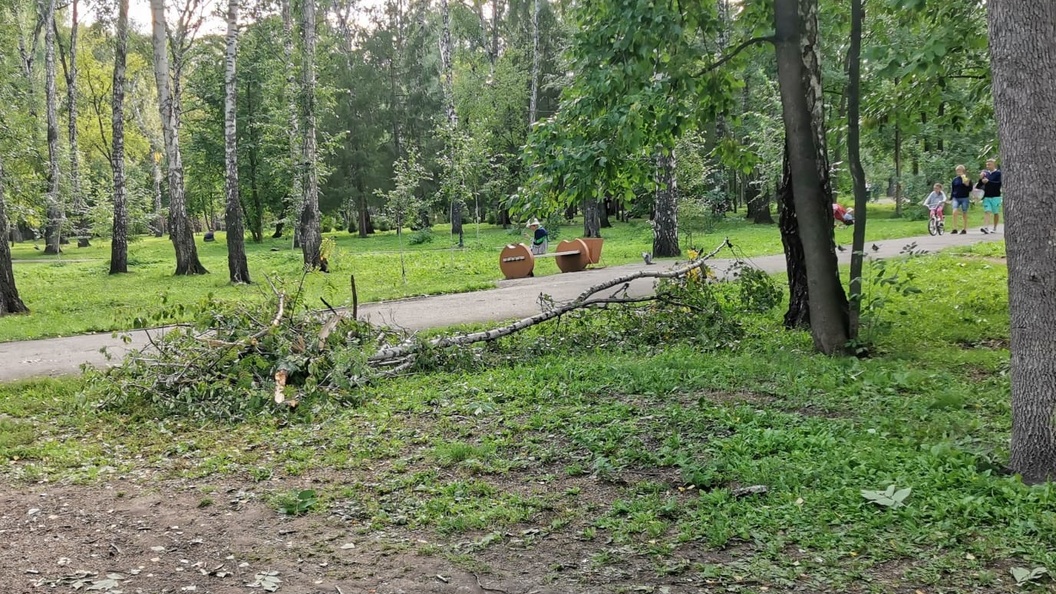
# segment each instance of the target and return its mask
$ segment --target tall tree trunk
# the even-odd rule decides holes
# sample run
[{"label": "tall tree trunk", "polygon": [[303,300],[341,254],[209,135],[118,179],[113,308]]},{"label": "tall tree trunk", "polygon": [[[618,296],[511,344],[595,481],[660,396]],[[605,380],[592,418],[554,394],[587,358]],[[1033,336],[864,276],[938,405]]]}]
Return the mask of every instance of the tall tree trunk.
[{"label": "tall tree trunk", "polygon": [[677,216],[678,191],[675,173],[675,156],[673,152],[666,155],[661,154],[657,159],[657,177],[658,185],[655,196],[654,236],[652,250],[655,257],[675,257],[681,254],[678,235]]},{"label": "tall tree trunk", "polygon": [[190,219],[188,215],[184,189],[182,158],[179,145],[179,128],[175,97],[170,86],[170,72],[168,55],[164,0],[150,0],[152,14],[154,71],[158,91],[159,109],[162,124],[169,183],[169,218],[168,223],[170,238],[174,246],[176,258],[175,275],[192,275],[209,273],[199,260]]},{"label": "tall tree trunk", "polygon": [[747,209],[747,218],[755,224],[774,224],[770,209],[770,196],[760,185],[757,171],[753,171],[751,175],[745,177],[744,181],[745,201]]},{"label": "tall tree trunk", "polygon": [[582,207],[584,219],[584,237],[589,238],[596,238],[601,237],[600,232],[601,227],[600,220],[599,205],[595,197],[589,196],[583,200]]},{"label": "tall tree trunk", "polygon": [[788,139],[786,139],[782,162],[782,178],[777,191],[777,199],[779,211],[779,226],[786,262],[786,271],[789,289],[789,303],[784,318],[784,326],[789,329],[810,329],[810,316],[807,274],[803,244],[800,235],[798,220],[795,204],[789,155]]},{"label": "tall tree trunk", "polygon": [[529,115],[529,125],[534,124],[537,120],[537,115],[539,88],[539,83],[541,67],[540,42],[540,31],[539,20],[542,0],[533,0],[532,26],[532,41],[533,45],[532,56],[533,59],[531,73],[531,89]]},{"label": "tall tree trunk", "polygon": [[[163,237],[167,229],[167,222],[163,210],[162,196],[163,174],[161,165],[164,151],[163,144],[157,137],[157,131],[148,126],[142,111],[138,103],[132,102],[132,111],[137,127],[144,138],[148,139],[150,150],[153,208],[153,219],[150,225],[152,234],[158,238]],[[126,18],[126,38],[125,42],[127,54],[127,15]]]},{"label": "tall tree trunk", "polygon": [[800,239],[803,243],[812,337],[816,348],[827,355],[844,352],[848,341],[848,304],[839,277],[832,230],[831,191],[827,185],[827,165],[819,168],[819,161],[826,161],[823,125],[819,128],[822,91],[816,50],[817,34],[817,0],[775,0],[775,19],[777,66],[792,181],[793,198]]},{"label": "tall tree trunk", "polygon": [[1005,231],[1009,279],[1009,303],[1011,319],[1011,370],[1012,426],[1010,467],[1029,483],[1055,480],[1056,476],[1056,361],[1052,354],[1052,338],[1056,333],[1056,247],[1052,240],[1052,221],[1038,213],[1051,213],[1056,207],[1056,189],[1050,179],[1056,164],[1056,88],[1052,85],[1056,72],[1056,4],[1048,0],[992,0],[987,3],[994,102],[1003,157],[1006,226]]},{"label": "tall tree trunk", "polygon": [[70,5],[71,9],[71,21],[69,51],[69,60],[63,62],[66,81],[68,126],[69,182],[70,180],[71,209],[74,214],[74,229],[79,247],[89,247],[91,230],[86,204],[82,191],[79,163],[79,146],[77,124],[78,120],[77,99],[77,52],[79,21],[78,0],[72,0]]},{"label": "tall tree trunk", "polygon": [[161,165],[162,149],[152,145],[151,152],[152,189],[154,218],[154,236],[161,238],[167,231],[168,225],[167,218],[164,214],[162,196],[163,174]]},{"label": "tall tree trunk", "polygon": [[[297,88],[293,56],[294,42],[293,16],[291,6],[291,0],[281,0],[281,14],[283,22],[283,52],[286,77],[283,91],[287,110],[287,136],[289,161],[288,165],[291,178],[285,201],[286,211],[292,213],[293,225],[293,248],[301,247],[301,218],[304,202],[304,194],[303,187],[305,171],[301,161],[303,140],[301,136],[300,113],[297,103]],[[281,237],[281,227],[277,227],[275,237]]]},{"label": "tall tree trunk", "polygon": [[0,316],[18,313],[25,313],[29,311],[20,298],[14,279],[11,253],[8,241],[10,225],[6,213],[6,209],[2,152],[0,152],[0,231],[2,235],[0,243]]},{"label": "tall tree trunk", "polygon": [[112,231],[110,274],[127,273],[128,219],[124,164],[125,155],[124,144],[124,100],[128,31],[128,20],[129,0],[118,0],[118,11],[112,91],[112,150],[111,163],[113,182],[113,205],[114,211]]},{"label": "tall tree trunk", "polygon": [[[443,95],[448,128],[448,156],[452,163],[459,158],[457,154],[463,149],[463,143],[459,141],[457,129],[458,123],[458,118],[454,103],[453,81],[452,46],[450,27],[450,9],[448,0],[441,0],[442,28],[440,43],[441,69]],[[444,184],[450,191],[451,233],[459,236],[459,246],[463,246],[463,230],[462,213],[463,209],[462,190],[463,181],[459,179],[453,179]],[[457,175],[452,166],[446,175],[451,176]]]},{"label": "tall tree trunk", "polygon": [[901,217],[902,213],[902,180],[901,173],[902,169],[901,162],[901,152],[902,138],[900,124],[896,118],[895,127],[895,152],[894,156],[895,170],[895,185],[894,189],[895,213],[895,217]]},{"label": "tall tree trunk", "polygon": [[863,0],[851,0],[851,36],[848,54],[848,79],[846,96],[848,122],[847,143],[849,166],[853,185],[855,213],[850,272],[850,292],[849,333],[851,338],[858,337],[862,295],[862,278],[868,198],[866,188],[866,181],[860,155],[860,106],[861,52],[862,32],[864,17]]},{"label": "tall tree trunk", "polygon": [[237,151],[237,87],[236,82],[237,62],[238,24],[239,0],[228,0],[225,64],[225,159],[226,165],[225,188],[226,199],[225,220],[229,275],[232,283],[251,283],[245,249],[245,241],[239,189]]},{"label": "tall tree trunk", "polygon": [[59,254],[61,250],[61,234],[64,215],[62,209],[60,193],[60,182],[56,75],[55,48],[56,44],[55,21],[56,0],[45,0],[45,81],[48,163],[46,206],[45,239],[46,243],[45,254]]},{"label": "tall tree trunk", "polygon": [[324,264],[321,259],[321,239],[320,215],[318,201],[318,177],[316,95],[316,72],[315,68],[316,46],[316,9],[315,0],[305,0],[303,4],[303,37],[304,41],[302,62],[303,74],[302,84],[304,136],[302,158],[305,174],[303,190],[303,207],[300,220],[302,253],[305,266],[310,269],[324,269]]}]

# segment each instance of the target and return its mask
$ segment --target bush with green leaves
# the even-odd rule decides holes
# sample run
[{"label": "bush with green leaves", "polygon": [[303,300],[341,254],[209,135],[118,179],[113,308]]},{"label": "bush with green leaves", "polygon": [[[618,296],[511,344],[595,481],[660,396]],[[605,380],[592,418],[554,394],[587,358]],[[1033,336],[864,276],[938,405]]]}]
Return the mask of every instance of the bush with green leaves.
[{"label": "bush with green leaves", "polygon": [[85,395],[103,408],[135,416],[157,417],[178,416],[200,419],[239,421],[259,412],[308,407],[332,397],[349,398],[353,389],[368,373],[366,358],[374,349],[374,339],[366,324],[342,316],[326,317],[301,309],[295,297],[289,303],[281,296],[272,311],[284,311],[270,320],[260,318],[259,312],[240,307],[225,307],[215,303],[198,311],[195,323],[159,331],[148,348],[130,354],[118,365],[106,370],[85,370]]},{"label": "bush with green leaves", "polygon": [[430,229],[421,229],[416,231],[409,237],[408,242],[411,245],[420,245],[430,243],[435,239],[435,236]]}]

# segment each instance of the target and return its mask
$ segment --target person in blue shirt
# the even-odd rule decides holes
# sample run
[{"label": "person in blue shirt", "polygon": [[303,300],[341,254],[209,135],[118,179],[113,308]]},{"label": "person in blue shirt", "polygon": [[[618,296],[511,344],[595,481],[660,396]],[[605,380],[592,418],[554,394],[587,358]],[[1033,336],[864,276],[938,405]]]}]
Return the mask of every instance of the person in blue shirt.
[{"label": "person in blue shirt", "polygon": [[[982,201],[984,212],[984,225],[981,230],[984,234],[994,232],[996,233],[999,222],[1002,205],[1001,189],[1002,185],[1002,172],[997,168],[995,159],[989,159],[986,163],[986,169],[981,174],[978,186],[983,189],[983,196]],[[986,225],[992,225],[992,230],[987,230]]]},{"label": "person in blue shirt", "polygon": [[963,165],[957,165],[956,170],[956,175],[953,179],[951,186],[952,212],[953,226],[952,233],[958,233],[957,229],[959,214],[962,222],[961,227],[960,234],[966,234],[966,230],[968,223],[968,211],[970,203],[970,196],[972,188],[971,180],[966,173],[966,167]]}]

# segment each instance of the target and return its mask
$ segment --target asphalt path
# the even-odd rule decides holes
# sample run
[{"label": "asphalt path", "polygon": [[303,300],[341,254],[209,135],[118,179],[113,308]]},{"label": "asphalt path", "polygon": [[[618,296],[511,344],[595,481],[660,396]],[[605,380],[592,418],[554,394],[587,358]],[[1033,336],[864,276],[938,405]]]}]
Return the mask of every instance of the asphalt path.
[{"label": "asphalt path", "polygon": [[[570,301],[589,288],[609,280],[643,270],[655,271],[669,268],[674,261],[661,261],[650,265],[642,263],[597,268],[575,273],[499,281],[496,288],[468,293],[442,295],[363,304],[359,308],[359,318],[372,323],[411,331],[462,324],[498,322],[528,317],[540,312],[540,297],[545,294],[557,302]],[[0,383],[38,377],[79,374],[82,365],[101,367],[119,360],[127,351],[149,346],[149,336],[157,336],[161,329],[122,332],[117,335],[105,333],[37,340],[0,343]],[[955,246],[1000,240],[1003,233],[984,235],[976,228],[967,235],[922,236],[879,241],[865,246],[869,258],[888,258],[900,255],[905,246],[916,243],[916,250],[933,252]],[[778,273],[786,270],[783,254],[748,259],[751,264],[769,273]],[[638,279],[629,284],[628,295],[641,296],[650,294],[654,287],[654,279]],[[718,258],[711,261],[711,266],[721,278],[733,263],[734,259]],[[838,253],[841,264],[849,264],[850,246],[842,246],[848,248]],[[730,254],[725,249],[720,255]]]}]

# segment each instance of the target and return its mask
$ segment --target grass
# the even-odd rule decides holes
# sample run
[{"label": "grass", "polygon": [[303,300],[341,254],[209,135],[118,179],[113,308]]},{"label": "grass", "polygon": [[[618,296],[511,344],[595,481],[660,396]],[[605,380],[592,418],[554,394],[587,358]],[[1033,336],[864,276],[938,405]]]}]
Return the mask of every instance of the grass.
[{"label": "grass", "polygon": [[[352,518],[363,532],[405,530],[428,536],[429,555],[455,549],[461,563],[476,566],[488,551],[529,546],[545,535],[575,547],[570,567],[587,558],[597,571],[639,567],[638,575],[678,576],[720,591],[953,591],[1017,591],[1010,567],[1056,567],[1056,485],[1026,486],[1003,470],[1010,430],[1007,274],[991,244],[891,264],[918,292],[896,292],[867,315],[875,330],[874,356],[865,360],[814,355],[807,334],[779,330],[779,310],[742,320],[748,335],[732,348],[710,351],[675,342],[646,356],[632,345],[589,349],[561,346],[579,330],[571,321],[535,336],[539,356],[504,362],[500,352],[488,363],[424,373],[364,388],[358,408],[321,407],[287,420],[266,416],[242,425],[137,420],[92,410],[78,395],[78,380],[52,380],[0,387],[0,435],[0,474],[8,481],[99,481],[104,466],[122,472],[150,466],[162,476],[208,481],[239,480],[270,491],[276,506],[289,506],[298,480],[313,479],[313,506],[302,511]],[[913,490],[902,507],[883,508],[862,497],[862,490],[883,490],[892,485]],[[738,488],[764,484],[765,494],[739,495]],[[538,554],[561,555],[544,545]]]},{"label": "grass", "polygon": [[[236,286],[228,282],[224,233],[217,233],[217,242],[197,244],[201,261],[212,274],[194,277],[175,277],[172,244],[166,239],[138,238],[129,245],[129,274],[109,276],[109,241],[97,240],[88,248],[67,247],[65,255],[47,256],[27,242],[13,248],[15,279],[22,298],[32,315],[5,317],[0,324],[0,342],[127,329],[189,320],[193,312],[215,301],[261,303],[270,291],[263,277],[267,275],[294,291],[301,283],[301,255],[287,240],[267,238],[262,244],[246,243],[253,285]],[[330,260],[332,274],[310,273],[304,279],[305,303],[322,308],[321,298],[334,305],[351,303],[349,276],[354,275],[360,302],[372,302],[412,296],[470,291],[493,287],[501,279],[496,254],[504,244],[523,240],[520,228],[505,230],[487,225],[469,226],[466,232],[466,247],[459,250],[441,226],[434,230],[438,240],[413,246],[404,237],[405,255],[402,268],[397,236],[390,231],[363,240],[347,233],[330,233],[337,246]],[[731,217],[708,231],[683,229],[682,246],[710,249],[727,236],[748,256],[782,253],[780,238],[775,226],[755,226]],[[640,261],[642,251],[651,251],[652,233],[648,221],[636,220],[606,229],[602,265],[616,265]],[[869,223],[869,241],[917,235],[926,232],[925,222],[891,218],[891,206],[877,205]],[[558,274],[554,259],[540,260],[536,275]],[[581,225],[568,225],[554,230],[561,239],[580,235]],[[836,241],[849,245],[851,228],[838,228]]]}]

